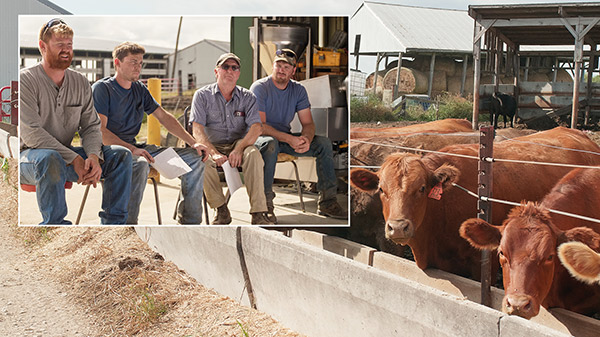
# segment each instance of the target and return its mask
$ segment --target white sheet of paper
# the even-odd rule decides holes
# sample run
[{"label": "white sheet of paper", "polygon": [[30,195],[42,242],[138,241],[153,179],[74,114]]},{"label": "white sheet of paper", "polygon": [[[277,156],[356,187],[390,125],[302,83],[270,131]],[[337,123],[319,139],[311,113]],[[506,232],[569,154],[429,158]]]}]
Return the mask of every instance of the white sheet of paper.
[{"label": "white sheet of paper", "polygon": [[225,176],[226,181],[231,195],[242,186],[242,183],[239,172],[236,168],[231,167],[231,166],[227,160],[226,162],[222,164],[222,166]]},{"label": "white sheet of paper", "polygon": [[155,162],[151,164],[161,175],[167,179],[173,179],[191,171],[191,169],[175,151],[173,148],[169,147],[154,157]]}]

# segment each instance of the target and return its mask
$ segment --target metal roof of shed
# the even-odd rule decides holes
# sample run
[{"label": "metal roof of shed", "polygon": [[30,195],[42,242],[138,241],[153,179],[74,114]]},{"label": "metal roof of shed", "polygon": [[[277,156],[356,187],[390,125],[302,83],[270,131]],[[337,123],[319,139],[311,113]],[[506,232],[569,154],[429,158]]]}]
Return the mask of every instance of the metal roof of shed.
[{"label": "metal roof of shed", "polygon": [[[469,15],[485,26],[492,25],[496,31],[500,33],[517,45],[574,45],[574,37],[564,25],[565,20],[572,26],[580,23],[584,26],[594,23],[594,19],[600,18],[600,3],[555,3],[508,5],[469,5]],[[596,23],[586,35],[587,43],[593,41],[600,44],[600,27]]]},{"label": "metal roof of shed", "polygon": [[[429,8],[365,1],[359,8],[352,17],[350,26],[351,36],[361,35],[360,53],[382,52],[441,52],[472,53],[473,21],[466,11],[445,9]],[[350,38],[351,44],[354,43],[354,39]]]}]

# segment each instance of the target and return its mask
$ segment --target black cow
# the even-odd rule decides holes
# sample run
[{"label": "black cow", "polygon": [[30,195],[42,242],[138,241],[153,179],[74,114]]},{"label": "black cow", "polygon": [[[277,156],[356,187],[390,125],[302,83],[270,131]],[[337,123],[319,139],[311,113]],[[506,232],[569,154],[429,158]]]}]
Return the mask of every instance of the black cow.
[{"label": "black cow", "polygon": [[494,92],[492,95],[490,105],[490,116],[493,122],[494,128],[497,128],[498,120],[500,113],[503,117],[504,121],[504,126],[506,129],[506,122],[507,116],[510,120],[510,124],[513,128],[513,118],[516,114],[517,104],[515,99],[513,96],[506,94]]}]

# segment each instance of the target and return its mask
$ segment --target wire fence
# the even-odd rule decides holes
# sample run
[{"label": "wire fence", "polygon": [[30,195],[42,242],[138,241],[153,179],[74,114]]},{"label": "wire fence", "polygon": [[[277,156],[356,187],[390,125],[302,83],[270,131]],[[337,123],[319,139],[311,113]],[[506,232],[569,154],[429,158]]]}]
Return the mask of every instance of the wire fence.
[{"label": "wire fence", "polygon": [[[420,149],[411,147],[400,146],[391,144],[385,144],[373,142],[357,140],[351,140],[351,142],[390,147],[417,152],[434,153],[469,159],[482,160],[489,162],[500,162],[526,164],[541,165],[562,167],[571,168],[600,169],[600,166],[590,165],[581,165],[561,163],[543,162],[505,159],[485,157],[480,158],[476,156],[471,156],[446,152]],[[474,197],[479,200],[503,204],[511,206],[521,206],[521,203],[488,197],[481,196],[453,182],[452,185],[464,191],[469,195]],[[600,153],[591,151],[576,149],[554,146],[546,144],[542,144],[533,142],[507,138],[507,140],[525,143],[532,145],[542,146],[567,151],[572,151],[596,155],[600,155]],[[581,215],[571,213],[552,209],[547,209],[549,212],[596,223],[600,223],[599,219],[592,218]],[[350,168],[380,169],[382,166],[358,165],[350,165]]]}]

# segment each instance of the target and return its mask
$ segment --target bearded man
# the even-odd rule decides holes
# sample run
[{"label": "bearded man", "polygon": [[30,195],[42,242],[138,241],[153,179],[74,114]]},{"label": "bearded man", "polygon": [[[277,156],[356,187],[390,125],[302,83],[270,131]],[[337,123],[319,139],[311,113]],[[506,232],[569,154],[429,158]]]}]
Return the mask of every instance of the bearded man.
[{"label": "bearded man", "polygon": [[[34,66],[21,70],[20,75],[21,90],[20,95],[20,130],[21,136],[20,175],[21,183],[35,185],[38,206],[43,218],[42,224],[71,224],[65,218],[68,212],[65,197],[65,183],[70,182],[96,186],[100,179],[104,179],[103,190],[102,210],[99,215],[102,224],[122,224],[126,223],[131,177],[131,152],[124,147],[102,145],[101,123],[93,104],[91,87],[85,76],[69,68],[73,57],[73,30],[62,19],[52,19],[40,28],[38,46],[43,60]],[[72,146],[72,142],[76,132],[80,135],[81,147]]]}]

